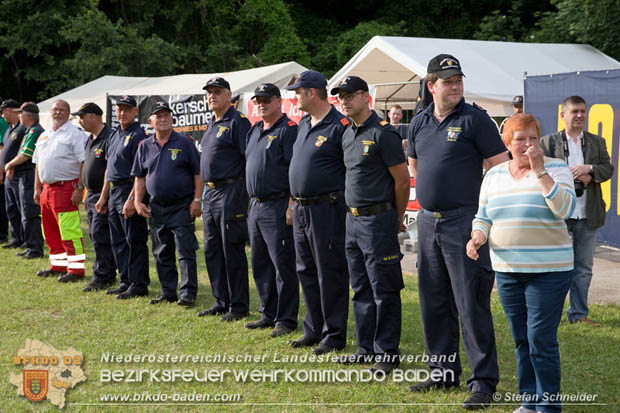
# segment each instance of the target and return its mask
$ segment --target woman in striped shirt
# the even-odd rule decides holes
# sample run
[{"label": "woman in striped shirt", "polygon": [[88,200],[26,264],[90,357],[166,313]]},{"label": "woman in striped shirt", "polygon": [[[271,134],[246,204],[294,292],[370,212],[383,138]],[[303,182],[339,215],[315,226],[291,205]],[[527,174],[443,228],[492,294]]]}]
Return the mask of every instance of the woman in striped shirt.
[{"label": "woman in striped shirt", "polygon": [[491,169],[486,175],[482,184],[478,211],[472,225],[472,238],[467,245],[467,255],[476,261],[478,247],[489,241],[492,265],[496,273],[498,292],[515,341],[519,388],[525,402],[514,413],[549,412],[561,411],[560,396],[560,364],[557,333],[564,301],[569,288],[573,266],[573,248],[564,220],[570,217],[575,205],[575,195],[571,171],[563,161],[545,157],[539,147],[540,125],[534,117],[528,114],[515,114],[506,122],[502,137],[512,155],[512,159]]}]

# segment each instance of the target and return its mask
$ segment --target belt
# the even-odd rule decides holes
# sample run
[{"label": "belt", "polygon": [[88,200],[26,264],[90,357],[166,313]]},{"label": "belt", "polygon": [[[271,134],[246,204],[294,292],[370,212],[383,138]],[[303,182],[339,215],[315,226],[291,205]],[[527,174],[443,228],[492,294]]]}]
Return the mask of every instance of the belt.
[{"label": "belt", "polygon": [[378,204],[367,207],[353,208],[355,207],[349,207],[349,210],[353,216],[365,216],[374,215],[388,211],[395,208],[391,202],[386,202]]},{"label": "belt", "polygon": [[243,177],[238,176],[236,177],[227,178],[223,179],[214,181],[208,181],[206,182],[207,186],[211,189],[217,188],[226,185],[231,184],[243,179]]},{"label": "belt", "polygon": [[477,209],[477,207],[472,206],[470,207],[462,207],[449,210],[441,211],[430,211],[425,209],[421,209],[421,213],[432,216],[437,219],[442,219],[456,217],[464,215],[473,211],[474,213]]},{"label": "belt", "polygon": [[125,179],[124,179],[116,181],[109,181],[109,185],[112,187],[128,184],[133,183],[133,178],[127,178]]},{"label": "belt", "polygon": [[301,206],[307,206],[319,203],[326,201],[330,201],[330,203],[334,203],[338,198],[344,194],[344,191],[338,191],[330,193],[321,195],[316,197],[306,198],[294,198],[296,203]]},{"label": "belt", "polygon": [[78,179],[73,179],[75,180],[59,181],[52,183],[45,183],[43,184],[52,187],[59,186],[63,186],[68,183],[73,183],[78,181]]},{"label": "belt", "polygon": [[271,194],[263,196],[257,196],[251,197],[254,199],[259,203],[276,200],[287,198],[290,196],[287,192],[282,191],[280,192]]},{"label": "belt", "polygon": [[173,206],[182,205],[193,199],[193,195],[189,195],[191,196],[186,197],[172,201],[161,201],[152,199],[151,202],[159,206],[166,207]]}]

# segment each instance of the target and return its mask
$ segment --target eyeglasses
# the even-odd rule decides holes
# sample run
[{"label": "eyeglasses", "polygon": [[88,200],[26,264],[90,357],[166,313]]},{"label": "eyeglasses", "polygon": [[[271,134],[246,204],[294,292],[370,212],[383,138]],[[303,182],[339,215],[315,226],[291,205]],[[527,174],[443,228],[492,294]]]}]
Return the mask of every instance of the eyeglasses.
[{"label": "eyeglasses", "polygon": [[272,102],[273,98],[274,97],[256,97],[254,100],[256,104],[269,104]]},{"label": "eyeglasses", "polygon": [[343,102],[349,102],[353,100],[356,95],[364,93],[363,91],[357,91],[357,92],[350,94],[344,94],[346,95],[340,94],[337,98],[337,100],[342,103]]}]

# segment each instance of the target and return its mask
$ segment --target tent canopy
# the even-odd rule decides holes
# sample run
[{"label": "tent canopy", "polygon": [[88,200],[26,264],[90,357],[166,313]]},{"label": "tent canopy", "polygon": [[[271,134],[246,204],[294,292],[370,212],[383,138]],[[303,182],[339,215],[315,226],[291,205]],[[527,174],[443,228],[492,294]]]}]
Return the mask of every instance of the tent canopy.
[{"label": "tent canopy", "polygon": [[59,99],[66,100],[71,105],[72,111],[77,110],[83,103],[93,102],[99,105],[104,111],[104,120],[106,107],[106,95],[184,95],[205,93],[202,89],[208,79],[218,76],[223,77],[230,83],[233,95],[253,91],[258,84],[268,82],[273,83],[280,87],[284,87],[301,72],[308,69],[294,61],[285,63],[238,71],[231,72],[204,74],[188,74],[159,77],[138,77],[104,76],[39,103],[41,123],[45,128],[51,127],[51,117],[50,112],[53,102]]},{"label": "tent canopy", "polygon": [[523,74],[534,75],[591,70],[620,69],[620,63],[589,45],[573,44],[551,44],[424,38],[375,36],[346,63],[329,81],[330,88],[336,85],[345,77],[351,75],[362,77],[368,84],[377,86],[375,108],[386,109],[392,104],[399,103],[407,109],[412,109],[418,93],[420,77],[425,77],[428,61],[440,53],[452,54],[459,60],[465,74],[465,97],[468,102],[475,102],[486,109],[491,116],[506,116],[512,113],[511,103],[514,96],[523,94]]}]

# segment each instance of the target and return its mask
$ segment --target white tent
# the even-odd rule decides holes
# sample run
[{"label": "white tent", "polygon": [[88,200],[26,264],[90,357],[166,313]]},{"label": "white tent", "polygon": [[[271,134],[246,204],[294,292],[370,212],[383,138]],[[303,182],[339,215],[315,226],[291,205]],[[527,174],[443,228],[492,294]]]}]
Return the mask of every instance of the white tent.
[{"label": "white tent", "polygon": [[375,108],[384,110],[394,103],[399,103],[408,109],[412,109],[419,90],[419,79],[425,76],[428,62],[433,57],[441,53],[453,54],[459,60],[466,76],[464,81],[466,101],[475,102],[486,109],[491,116],[506,116],[512,113],[511,102],[514,96],[523,94],[523,74],[534,75],[591,70],[620,69],[619,62],[588,45],[572,44],[552,44],[446,39],[375,36],[330,79],[329,88],[333,87],[345,77],[351,75],[360,76],[370,84],[377,86]]},{"label": "white tent", "polygon": [[205,93],[202,89],[208,79],[218,76],[224,77],[231,85],[233,95],[248,92],[252,92],[259,83],[268,82],[273,83],[281,87],[288,85],[290,81],[307,68],[295,62],[285,63],[232,72],[204,74],[189,74],[159,77],[138,77],[104,76],[39,103],[41,123],[45,128],[51,127],[51,117],[50,112],[53,102],[60,98],[68,101],[71,106],[72,111],[77,110],[83,103],[94,102],[106,111],[106,95],[184,95]]}]

